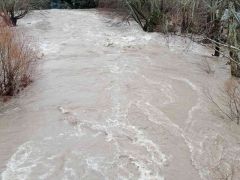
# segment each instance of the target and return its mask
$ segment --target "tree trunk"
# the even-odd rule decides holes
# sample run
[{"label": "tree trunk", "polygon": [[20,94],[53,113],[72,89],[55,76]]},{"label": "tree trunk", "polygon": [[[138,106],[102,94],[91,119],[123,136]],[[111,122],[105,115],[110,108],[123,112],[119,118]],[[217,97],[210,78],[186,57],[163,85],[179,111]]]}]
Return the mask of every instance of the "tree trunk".
[{"label": "tree trunk", "polygon": [[216,41],[215,45],[215,51],[213,55],[214,56],[219,57],[220,55],[220,50],[219,39],[218,38],[214,40]]},{"label": "tree trunk", "polygon": [[[229,51],[231,59],[231,64],[230,62],[231,68],[231,72],[232,76],[239,77],[240,77],[240,53],[237,49],[231,48],[234,47],[239,47],[238,40],[238,34],[237,27],[238,25],[235,18],[233,14],[231,14],[231,17],[229,19],[229,25],[228,40],[229,46],[230,44]],[[231,4],[229,9],[233,10],[233,12],[236,12],[233,4]]]},{"label": "tree trunk", "polygon": [[15,17],[10,17],[10,19],[12,26],[16,26],[17,24],[17,18]]},{"label": "tree trunk", "polygon": [[192,22],[192,20],[190,18],[190,12],[188,8],[190,7],[183,7],[182,10],[182,22],[181,29],[181,33],[188,33],[190,29],[189,30],[190,25]]},{"label": "tree trunk", "polygon": [[188,29],[187,24],[187,13],[185,8],[183,8],[182,11],[182,24],[181,31],[182,33],[186,33],[187,31],[187,27]]},{"label": "tree trunk", "polygon": [[238,55],[237,52],[236,53],[233,49],[231,52],[230,50],[230,57],[235,61],[231,61],[231,72],[232,76],[239,77],[240,77],[240,60]]},{"label": "tree trunk", "polygon": [[215,44],[215,53],[212,55],[215,56],[219,57],[220,55],[220,44],[219,46],[221,31],[221,24],[220,20],[215,19],[217,20],[214,21],[214,25],[212,33],[213,38],[216,43]]}]

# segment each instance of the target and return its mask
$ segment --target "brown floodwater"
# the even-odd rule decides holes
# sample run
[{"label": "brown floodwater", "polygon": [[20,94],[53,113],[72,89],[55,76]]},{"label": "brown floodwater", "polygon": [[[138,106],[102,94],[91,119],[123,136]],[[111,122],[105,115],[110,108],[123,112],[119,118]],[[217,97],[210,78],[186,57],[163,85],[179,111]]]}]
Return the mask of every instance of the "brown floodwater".
[{"label": "brown floodwater", "polygon": [[[33,83],[15,98],[5,104],[0,111],[0,171],[2,180],[60,180],[96,179],[111,180],[115,179],[163,180],[195,180],[240,179],[240,128],[228,120],[221,117],[205,94],[205,89],[217,95],[223,85],[229,78],[229,68],[223,58],[218,59],[211,57],[211,51],[186,39],[175,36],[166,37],[157,33],[145,33],[133,22],[129,25],[118,18],[113,18],[95,10],[50,10],[33,12],[24,19],[19,22],[19,29],[23,30],[34,38],[44,56],[38,63],[38,69]],[[206,73],[203,62],[208,61],[214,72]]]}]

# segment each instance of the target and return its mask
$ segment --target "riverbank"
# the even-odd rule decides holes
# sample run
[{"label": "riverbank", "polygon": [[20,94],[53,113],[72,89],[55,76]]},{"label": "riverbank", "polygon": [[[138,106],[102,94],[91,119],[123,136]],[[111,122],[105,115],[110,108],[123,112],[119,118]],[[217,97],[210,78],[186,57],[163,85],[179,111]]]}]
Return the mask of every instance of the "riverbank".
[{"label": "riverbank", "polygon": [[[240,156],[240,134],[239,127],[233,123],[216,115],[214,106],[205,95],[206,88],[217,94],[229,78],[229,69],[224,58],[213,58],[209,50],[187,39],[173,36],[165,37],[157,33],[145,33],[132,21],[130,26],[117,18],[112,19],[95,10],[50,10],[48,11],[36,11],[19,22],[19,28],[25,29],[34,37],[38,38],[39,44],[45,56],[40,65],[39,74],[34,82],[18,96],[6,104],[0,115],[0,172],[3,180],[24,179],[141,179],[162,179],[173,180],[177,177],[184,180],[211,179],[223,178],[234,170],[233,180],[239,178]],[[214,72],[208,74],[203,69],[203,60],[209,63]]]}]

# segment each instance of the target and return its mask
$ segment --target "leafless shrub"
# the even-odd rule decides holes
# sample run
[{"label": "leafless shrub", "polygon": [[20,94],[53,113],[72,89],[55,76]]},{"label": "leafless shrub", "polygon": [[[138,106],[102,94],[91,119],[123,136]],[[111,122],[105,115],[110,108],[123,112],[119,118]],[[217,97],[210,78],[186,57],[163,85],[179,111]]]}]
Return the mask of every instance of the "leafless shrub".
[{"label": "leafless shrub", "polygon": [[237,123],[239,126],[240,122],[240,82],[237,80],[230,80],[226,82],[225,87],[221,92],[220,96],[218,96],[220,100],[221,101],[216,100],[208,90],[207,93],[206,92],[208,98],[215,106],[219,111],[223,115],[232,121]]},{"label": "leafless shrub", "polygon": [[32,64],[37,58],[36,52],[32,49],[30,43],[26,39],[23,34],[19,33],[15,30],[7,27],[0,29],[0,96],[12,96],[25,87],[31,82],[31,75],[33,68]]}]

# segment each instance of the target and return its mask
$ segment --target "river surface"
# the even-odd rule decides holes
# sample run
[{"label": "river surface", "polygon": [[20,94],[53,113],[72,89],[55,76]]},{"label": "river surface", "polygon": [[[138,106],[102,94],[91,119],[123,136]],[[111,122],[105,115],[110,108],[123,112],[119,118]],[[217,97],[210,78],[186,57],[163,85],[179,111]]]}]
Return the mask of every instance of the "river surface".
[{"label": "river surface", "polygon": [[[34,38],[44,56],[38,63],[38,68],[33,83],[16,97],[1,107],[0,116],[0,171],[2,180],[77,180],[81,179],[92,180],[136,179],[143,180],[220,180],[240,180],[240,128],[233,123],[223,118],[215,111],[213,106],[204,93],[206,89],[215,94],[219,92],[225,81],[229,79],[229,67],[225,65],[226,61],[222,58],[216,59],[211,57],[211,51],[184,38],[172,36],[168,37],[155,33],[145,33],[134,23],[129,24],[114,16],[95,10],[51,10],[34,12],[19,22],[19,28]],[[214,72],[207,73],[202,60],[208,61]]]}]

